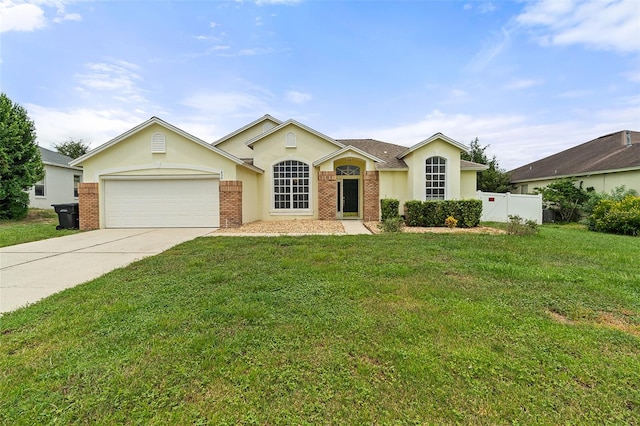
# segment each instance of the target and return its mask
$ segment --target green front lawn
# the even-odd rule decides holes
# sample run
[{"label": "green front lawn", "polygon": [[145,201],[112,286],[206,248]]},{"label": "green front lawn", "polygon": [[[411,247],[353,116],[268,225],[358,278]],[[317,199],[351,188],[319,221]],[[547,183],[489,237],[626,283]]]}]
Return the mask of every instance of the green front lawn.
[{"label": "green front lawn", "polygon": [[253,238],[201,237],[0,318],[0,424],[86,423],[99,424],[637,424],[640,417],[640,239],[587,232],[582,229],[544,226],[538,236],[526,237],[467,234],[386,234],[374,236],[322,236]]},{"label": "green front lawn", "polygon": [[54,210],[36,209],[30,209],[26,218],[21,220],[0,220],[0,247],[4,247],[19,244],[62,236],[78,232],[77,230],[56,230],[56,226],[59,222],[58,217]]}]

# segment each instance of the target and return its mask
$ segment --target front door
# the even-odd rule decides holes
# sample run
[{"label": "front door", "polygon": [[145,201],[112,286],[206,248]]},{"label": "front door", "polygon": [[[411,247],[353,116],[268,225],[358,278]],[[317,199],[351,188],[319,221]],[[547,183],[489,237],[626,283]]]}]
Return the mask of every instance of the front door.
[{"label": "front door", "polygon": [[358,191],[359,183],[359,179],[342,179],[342,194],[343,198],[342,203],[342,209],[343,217],[357,217],[359,209],[359,196],[358,198],[359,190]]}]

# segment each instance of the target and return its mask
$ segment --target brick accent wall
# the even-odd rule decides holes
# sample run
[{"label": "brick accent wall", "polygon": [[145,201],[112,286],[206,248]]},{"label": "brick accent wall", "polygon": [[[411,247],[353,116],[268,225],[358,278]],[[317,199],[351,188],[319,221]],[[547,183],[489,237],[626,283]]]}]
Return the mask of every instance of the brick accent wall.
[{"label": "brick accent wall", "polygon": [[242,226],[242,182],[240,181],[222,180],[224,181],[220,181],[219,189],[220,201],[220,228],[234,228]]},{"label": "brick accent wall", "polygon": [[379,171],[366,171],[364,177],[364,214],[363,219],[366,221],[376,221],[380,220],[379,207]]},{"label": "brick accent wall", "polygon": [[99,208],[99,196],[98,183],[80,183],[78,188],[79,216],[79,230],[92,230],[99,229],[100,225],[99,220],[100,215]]},{"label": "brick accent wall", "polygon": [[318,218],[321,220],[335,220],[337,208],[336,202],[336,175],[335,171],[320,171],[318,178]]}]

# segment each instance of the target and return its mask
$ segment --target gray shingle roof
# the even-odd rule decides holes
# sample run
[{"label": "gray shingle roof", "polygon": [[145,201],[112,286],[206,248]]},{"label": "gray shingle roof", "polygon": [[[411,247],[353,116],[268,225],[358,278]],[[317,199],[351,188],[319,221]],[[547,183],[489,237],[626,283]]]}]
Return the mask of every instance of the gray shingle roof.
[{"label": "gray shingle roof", "polygon": [[[640,132],[635,131],[621,131],[607,135],[598,138],[542,159],[522,166],[511,171],[511,181],[515,182],[557,177],[558,176],[580,176],[605,171],[633,168],[640,168]],[[626,132],[630,134],[630,144],[627,145]]]},{"label": "gray shingle roof", "polygon": [[42,162],[65,167],[70,167],[69,163],[74,159],[70,157],[47,149],[42,147],[38,147],[40,151]]},{"label": "gray shingle roof", "polygon": [[368,153],[385,161],[385,163],[378,164],[378,169],[405,169],[408,167],[405,162],[397,157],[407,150],[407,147],[402,146],[371,139],[337,139],[336,141],[341,143],[346,146],[350,145]]}]

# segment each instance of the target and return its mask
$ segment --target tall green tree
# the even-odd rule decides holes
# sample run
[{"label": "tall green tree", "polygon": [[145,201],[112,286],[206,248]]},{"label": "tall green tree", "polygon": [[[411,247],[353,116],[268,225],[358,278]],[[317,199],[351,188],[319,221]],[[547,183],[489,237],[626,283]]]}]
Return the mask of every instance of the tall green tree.
[{"label": "tall green tree", "polygon": [[463,152],[460,157],[464,160],[471,161],[476,163],[488,165],[488,169],[477,173],[477,189],[486,192],[491,192],[504,193],[509,191],[513,188],[510,184],[510,178],[507,172],[499,167],[498,161],[495,154],[490,160],[485,152],[489,145],[482,147],[477,136],[470,144],[470,148],[468,152]]},{"label": "tall green tree", "polygon": [[26,191],[44,176],[44,170],[36,140],[36,135],[34,123],[28,116],[26,109],[11,100],[5,93],[0,93],[0,218],[7,219],[19,219],[25,217],[28,211],[29,197]]},{"label": "tall green tree", "polygon": [[85,143],[83,139],[77,139],[69,138],[68,140],[59,144],[53,145],[57,152],[75,159],[85,154],[89,151],[89,145]]}]

